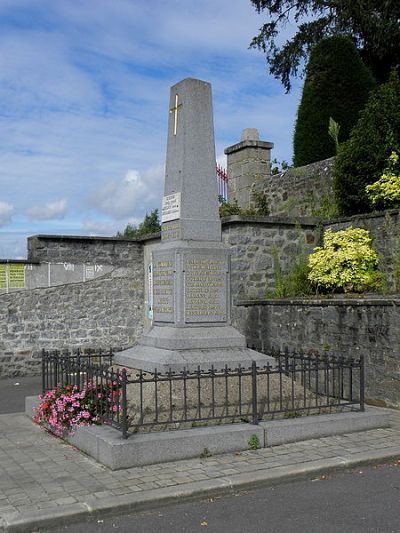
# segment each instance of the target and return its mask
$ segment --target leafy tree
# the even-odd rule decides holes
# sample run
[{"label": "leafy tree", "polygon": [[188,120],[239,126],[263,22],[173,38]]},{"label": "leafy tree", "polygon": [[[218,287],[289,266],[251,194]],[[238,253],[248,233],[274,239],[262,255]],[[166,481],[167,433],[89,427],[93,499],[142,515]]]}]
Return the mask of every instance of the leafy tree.
[{"label": "leafy tree", "polygon": [[340,214],[349,215],[371,211],[371,205],[366,192],[366,186],[375,182],[380,178],[386,166],[388,158],[393,151],[397,151],[400,144],[400,78],[397,72],[393,71],[390,80],[373,91],[363,111],[348,140],[340,145],[334,168],[334,187],[337,205]]},{"label": "leafy tree", "polygon": [[375,83],[370,71],[363,63],[355,46],[348,37],[340,36],[335,36],[319,42],[311,52],[301,100],[298,110],[294,136],[294,166],[301,166],[328,158],[336,154],[335,142],[329,134],[330,118],[340,125],[340,141],[347,140],[353,127],[359,118],[359,112],[365,105],[369,94]]},{"label": "leafy tree", "polygon": [[123,232],[117,232],[116,237],[121,238],[135,238],[144,235],[154,233],[161,231],[161,228],[158,213],[158,209],[156,209],[149,214],[147,212],[143,221],[137,226],[131,225],[133,224],[128,224]]},{"label": "leafy tree", "polygon": [[[280,79],[287,91],[291,88],[290,77],[303,73],[303,61],[307,61],[312,47],[324,38],[339,34],[350,36],[361,53],[362,58],[379,82],[387,80],[392,66],[398,66],[400,62],[400,0],[298,0],[294,2],[290,0],[250,0],[260,14],[265,11],[269,20],[261,27],[257,36],[253,38],[250,47],[257,48],[265,52],[271,74]],[[277,41],[281,31],[288,22],[297,24],[297,32],[281,46]]]}]

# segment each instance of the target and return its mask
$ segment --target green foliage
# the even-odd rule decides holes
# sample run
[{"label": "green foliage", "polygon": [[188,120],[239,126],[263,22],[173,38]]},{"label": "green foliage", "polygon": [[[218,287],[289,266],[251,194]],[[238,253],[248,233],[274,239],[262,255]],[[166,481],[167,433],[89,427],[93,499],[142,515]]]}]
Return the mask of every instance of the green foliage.
[{"label": "green foliage", "polygon": [[274,175],[284,172],[290,168],[290,166],[288,162],[284,160],[281,161],[281,162],[274,158],[271,163],[272,163],[271,170],[271,174]]},{"label": "green foliage", "polygon": [[[363,60],[379,82],[386,81],[392,66],[400,65],[400,2],[396,0],[332,0],[328,1],[314,0],[299,0],[295,2],[288,0],[250,0],[259,13],[264,12],[268,21],[260,29],[258,35],[253,38],[250,47],[262,50],[265,54],[270,73],[281,81],[287,91],[291,88],[290,77],[302,75],[302,64],[307,61],[311,49],[324,38],[336,35],[348,35],[360,51]],[[292,25],[297,24],[296,32],[291,38],[281,41],[282,31],[288,23]]]},{"label": "green foliage", "polygon": [[205,447],[200,455],[200,458],[208,458],[212,456],[212,455],[208,448]]},{"label": "green foliage", "polygon": [[345,230],[334,232],[330,229],[325,232],[323,247],[316,247],[309,257],[309,264],[310,270],[308,278],[321,292],[363,292],[367,290],[378,290],[383,279],[377,269],[378,257],[372,247],[369,232],[363,229],[350,227]]},{"label": "green foliage", "polygon": [[390,260],[392,268],[393,274],[393,283],[395,292],[400,292],[400,216],[397,214],[397,222],[393,222],[392,216],[388,213],[386,213],[385,218],[384,230],[385,234],[385,243],[388,247],[389,251],[391,249],[392,251]]},{"label": "green foliage", "polygon": [[390,81],[382,85],[372,93],[356,125],[353,129],[348,141],[340,145],[334,168],[334,186],[336,201],[340,214],[347,215],[369,212],[372,208],[366,192],[366,186],[376,182],[382,174],[385,168],[387,160],[391,153],[396,150],[400,144],[400,77],[394,70]]},{"label": "green foliage", "polygon": [[339,138],[340,126],[331,116],[329,119],[328,135],[331,137],[335,144],[336,151],[336,153],[339,147]]},{"label": "green foliage", "polygon": [[253,197],[255,202],[255,207],[257,215],[262,216],[267,216],[270,214],[268,201],[264,193],[254,191],[253,193]]},{"label": "green foliage", "polygon": [[373,206],[380,208],[400,207],[400,172],[399,157],[396,152],[392,152],[391,156],[388,159],[387,165],[381,177],[376,182],[371,185],[366,186],[366,192]]},{"label": "green foliage", "polygon": [[302,244],[300,232],[299,232],[299,243],[294,253],[288,255],[288,266],[286,270],[282,269],[279,259],[279,255],[277,247],[274,244],[271,251],[273,263],[275,285],[272,297],[276,298],[299,297],[305,296],[311,294],[312,290],[311,284],[308,278],[309,270],[307,255]]},{"label": "green foliage", "polygon": [[154,209],[150,214],[146,213],[143,222],[140,223],[138,227],[131,224],[128,224],[123,232],[117,232],[116,237],[125,239],[134,238],[144,235],[154,233],[161,231],[161,227],[158,215],[158,209]]},{"label": "green foliage", "polygon": [[232,203],[228,203],[223,197],[220,197],[220,202],[219,213],[221,218],[235,215],[248,216],[256,216],[256,210],[251,208],[247,209],[244,209],[239,206],[236,200]]},{"label": "green foliage", "polygon": [[249,448],[253,450],[256,450],[260,448],[260,442],[258,437],[256,434],[252,434],[254,435],[251,435],[248,441]]},{"label": "green foliage", "polygon": [[221,218],[230,216],[234,215],[247,216],[266,216],[269,214],[269,210],[268,203],[266,197],[263,193],[253,192],[253,197],[255,201],[255,207],[249,208],[241,208],[238,204],[236,200],[232,203],[227,202],[221,195],[218,196],[219,204],[220,202],[219,213]]},{"label": "green foliage", "polygon": [[319,203],[319,207],[314,207],[312,210],[312,216],[319,217],[327,220],[338,217],[338,209],[336,204],[331,195],[326,194],[321,196]]},{"label": "green foliage", "polygon": [[[359,118],[359,113],[366,103],[369,94],[375,83],[371,74],[363,63],[355,46],[350,39],[342,36],[335,36],[321,41],[311,52],[301,100],[298,110],[294,136],[294,163],[295,167],[305,165],[331,157],[335,155],[337,146],[329,133],[329,123],[340,124],[340,141],[347,140],[353,127]],[[335,134],[339,133],[338,128],[335,128]],[[336,144],[340,143],[337,137]]]}]

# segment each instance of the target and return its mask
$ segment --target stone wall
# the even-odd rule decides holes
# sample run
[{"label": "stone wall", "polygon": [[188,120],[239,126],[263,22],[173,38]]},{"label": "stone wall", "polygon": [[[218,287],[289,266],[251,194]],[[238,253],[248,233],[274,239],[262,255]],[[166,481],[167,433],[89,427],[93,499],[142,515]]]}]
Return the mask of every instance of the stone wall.
[{"label": "stone wall", "polygon": [[222,239],[231,249],[231,292],[233,300],[240,298],[264,298],[267,291],[272,291],[275,286],[275,278],[273,262],[273,251],[275,246],[281,267],[284,271],[300,250],[304,250],[307,255],[316,246],[318,237],[317,219],[305,218],[297,220],[280,217],[250,217],[232,216],[223,221]]},{"label": "stone wall", "polygon": [[82,251],[79,239],[66,239],[62,254],[57,252],[56,239],[49,240],[49,252],[44,247],[36,245],[30,248],[39,260],[40,253],[49,260],[78,261],[83,259],[89,261],[98,255],[102,261],[114,265],[111,271],[96,279],[84,282],[67,284],[55,287],[16,291],[11,294],[0,295],[0,377],[40,373],[39,360],[41,349],[92,348],[128,347],[133,344],[143,328],[144,277],[142,244],[134,241],[118,243],[115,239],[106,240],[103,250],[101,243],[104,239],[89,239],[88,243],[81,237]]},{"label": "stone wall", "polygon": [[400,408],[400,297],[382,299],[332,300],[311,300],[240,302],[235,308],[235,325],[246,337],[249,345],[261,350],[273,348],[310,351],[315,351],[355,357],[362,353],[365,357],[366,365],[366,397],[368,402],[376,405]]},{"label": "stone wall", "polygon": [[138,247],[143,239],[121,239],[110,237],[70,236],[42,235],[36,235],[28,238],[28,262],[60,262],[81,263],[97,261],[97,263],[109,265],[127,265],[136,260]]},{"label": "stone wall", "polygon": [[310,164],[306,166],[288,169],[288,170],[279,174],[268,176],[260,182],[256,181],[253,188],[254,191],[263,193],[266,196],[269,207],[270,215],[298,216],[323,216],[324,212],[329,212],[333,190],[333,184],[332,169],[335,158],[331,158],[326,160]]}]

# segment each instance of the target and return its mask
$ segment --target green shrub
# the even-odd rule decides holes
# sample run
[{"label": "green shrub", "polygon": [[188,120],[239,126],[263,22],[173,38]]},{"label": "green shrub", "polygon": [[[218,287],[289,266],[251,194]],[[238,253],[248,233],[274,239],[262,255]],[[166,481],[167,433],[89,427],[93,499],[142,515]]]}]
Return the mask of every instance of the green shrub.
[{"label": "green shrub", "polygon": [[372,93],[356,125],[353,129],[349,140],[340,146],[334,167],[334,186],[336,201],[340,214],[349,215],[371,211],[372,207],[367,195],[366,186],[377,181],[384,171],[387,159],[400,145],[400,79],[398,73],[393,71],[389,82],[380,86],[377,90]]},{"label": "green shrub", "polygon": [[243,208],[239,206],[236,199],[233,203],[227,202],[223,196],[219,195],[218,198],[220,205],[219,209],[219,213],[221,218],[235,215],[248,216],[265,216],[269,215],[269,210],[268,201],[266,197],[263,193],[259,192],[253,192],[253,196],[255,203],[255,207]]},{"label": "green shrub", "polygon": [[371,245],[371,239],[367,230],[349,227],[345,230],[334,232],[330,229],[325,232],[323,242],[323,247],[316,247],[309,257],[309,263],[310,271],[308,277],[318,290],[324,292],[362,292],[368,290],[378,290],[382,281],[381,274],[377,269],[378,257]]},{"label": "green shrub", "polygon": [[373,206],[380,208],[400,207],[400,178],[399,157],[396,152],[392,152],[392,153],[388,160],[387,165],[381,177],[376,182],[371,185],[366,186],[366,192]]},{"label": "green shrub", "polygon": [[336,130],[338,137],[336,141],[341,142],[348,139],[351,130],[358,120],[360,111],[365,105],[369,94],[375,83],[371,74],[363,63],[355,46],[349,38],[342,36],[335,36],[323,40],[312,49],[306,72],[306,77],[301,100],[298,110],[294,136],[294,166],[302,166],[334,156],[336,152],[335,139],[329,133],[330,118],[340,126],[340,131]]},{"label": "green shrub", "polygon": [[257,214],[255,209],[250,208],[246,209],[240,207],[236,200],[232,203],[227,202],[222,196],[219,196],[220,205],[219,210],[219,214],[221,218],[235,215],[248,216],[254,216]]}]

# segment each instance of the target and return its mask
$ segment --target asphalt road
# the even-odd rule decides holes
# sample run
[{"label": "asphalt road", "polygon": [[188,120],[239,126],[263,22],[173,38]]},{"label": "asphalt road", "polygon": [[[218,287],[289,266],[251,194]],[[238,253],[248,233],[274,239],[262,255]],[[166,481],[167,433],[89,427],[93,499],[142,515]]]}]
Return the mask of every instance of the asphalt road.
[{"label": "asphalt road", "polygon": [[125,533],[195,533],[199,532],[216,533],[377,533],[400,532],[400,463],[359,469],[355,471],[322,477],[321,478],[239,493],[235,495],[175,505],[150,511],[74,524],[61,524],[55,529],[41,529],[40,533],[108,533],[114,531]]},{"label": "asphalt road", "polygon": [[10,379],[0,379],[0,414],[23,412],[25,409],[25,396],[41,394],[41,376],[31,376],[29,377],[18,377]]}]

